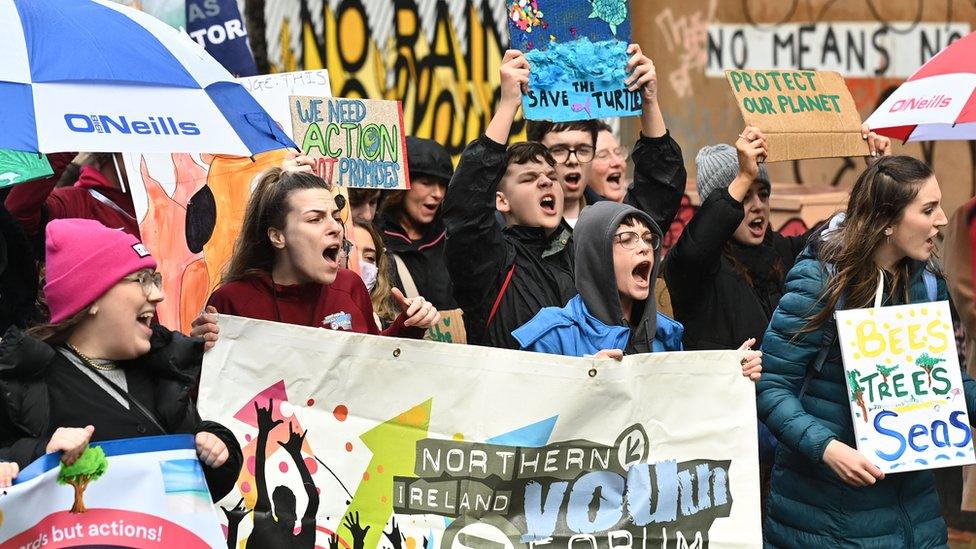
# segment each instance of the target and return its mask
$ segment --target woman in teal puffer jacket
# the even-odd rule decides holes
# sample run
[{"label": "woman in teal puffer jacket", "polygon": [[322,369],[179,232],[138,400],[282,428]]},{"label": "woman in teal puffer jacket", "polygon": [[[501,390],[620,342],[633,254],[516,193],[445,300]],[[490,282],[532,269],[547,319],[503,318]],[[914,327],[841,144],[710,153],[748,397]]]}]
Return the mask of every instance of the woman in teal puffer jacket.
[{"label": "woman in teal puffer jacket", "polygon": [[[931,169],[920,161],[904,156],[883,157],[863,172],[852,189],[845,219],[839,216],[820,236],[815,235],[787,277],[786,294],[779,303],[763,341],[764,373],[757,385],[759,417],[779,439],[764,529],[766,547],[815,547],[922,548],[947,546],[947,535],[931,470],[885,475],[854,448],[854,435],[848,394],[838,343],[833,340],[820,370],[807,379],[807,371],[825,343],[824,334],[835,330],[833,313],[840,301],[845,309],[870,307],[877,290],[880,270],[884,273],[884,306],[931,301],[925,278],[934,283],[936,300],[947,299],[946,287],[933,263],[934,238],[947,221],[941,207],[941,193]],[[963,372],[966,400],[971,415],[976,407],[976,384]]]}]

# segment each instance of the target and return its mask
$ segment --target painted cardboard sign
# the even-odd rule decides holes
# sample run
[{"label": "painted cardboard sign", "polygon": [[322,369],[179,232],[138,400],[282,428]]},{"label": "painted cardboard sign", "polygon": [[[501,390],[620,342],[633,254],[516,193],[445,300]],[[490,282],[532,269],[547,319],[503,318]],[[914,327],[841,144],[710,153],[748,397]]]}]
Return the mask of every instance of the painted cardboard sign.
[{"label": "painted cardboard sign", "polygon": [[0,188],[6,187],[40,178],[50,177],[54,173],[45,155],[4,149],[0,149]]},{"label": "painted cardboard sign", "polygon": [[480,548],[681,547],[739,548],[761,546],[755,392],[753,384],[741,376],[741,352],[660,353],[626,356],[621,363],[333,331],[220,315],[220,341],[205,355],[200,390],[200,414],[228,426],[242,444],[245,464],[235,489],[221,504],[228,512],[229,547],[476,547]]},{"label": "painted cardboard sign", "polygon": [[869,154],[868,146],[862,137],[861,128],[862,122],[850,92],[840,73],[825,71],[776,70],[727,70],[726,76],[746,125],[758,127],[764,133],[769,149],[768,162],[813,158],[864,156]]},{"label": "painted cardboard sign", "polygon": [[442,319],[438,323],[430,327],[425,334],[424,339],[434,341],[445,343],[466,344],[466,331],[463,320],[463,313],[461,309],[439,311]]},{"label": "painted cardboard sign", "polygon": [[508,0],[509,28],[512,48],[524,52],[530,65],[530,75],[527,93],[523,97],[522,104],[525,118],[532,120],[549,120],[557,122],[598,118],[640,115],[641,107],[640,91],[630,92],[626,87],[627,48],[630,42],[631,28],[629,9],[627,0]]},{"label": "painted cardboard sign", "polygon": [[316,174],[334,185],[351,188],[409,189],[409,177],[402,107],[399,101],[330,98],[303,96],[290,96],[290,103],[293,134],[303,153],[317,160]]},{"label": "painted cardboard sign", "polygon": [[891,473],[972,464],[976,461],[948,302],[837,311],[836,315],[857,447],[868,459],[886,473]]}]

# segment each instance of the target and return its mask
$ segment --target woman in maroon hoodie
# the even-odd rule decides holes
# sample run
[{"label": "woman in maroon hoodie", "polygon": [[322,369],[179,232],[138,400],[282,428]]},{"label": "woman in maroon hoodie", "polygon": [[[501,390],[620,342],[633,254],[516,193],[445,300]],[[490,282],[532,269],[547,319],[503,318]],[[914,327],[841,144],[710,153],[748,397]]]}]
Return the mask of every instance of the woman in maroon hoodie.
[{"label": "woman in maroon hoodie", "polygon": [[[120,228],[132,235],[139,236],[138,223],[130,194],[123,191],[119,177],[122,164],[121,156],[108,153],[80,153],[72,160],[70,154],[55,154],[47,156],[55,173],[50,178],[29,182],[13,187],[5,201],[6,209],[20,221],[28,237],[43,236],[44,223],[55,219],[80,218],[95,220],[110,228]],[[59,179],[67,179],[68,186],[57,186]]]},{"label": "woman in maroon hoodie", "polygon": [[216,340],[218,331],[214,314],[218,312],[252,318],[345,331],[421,339],[427,329],[440,319],[437,309],[421,297],[407,299],[398,291],[392,292],[401,313],[389,328],[380,333],[373,320],[373,309],[368,292],[361,278],[355,272],[339,267],[338,256],[343,244],[343,226],[339,217],[342,204],[337,205],[328,183],[313,174],[274,168],[260,178],[247,204],[242,230],[221,285],[210,297],[206,311],[193,322],[192,335],[206,338],[209,348]]}]

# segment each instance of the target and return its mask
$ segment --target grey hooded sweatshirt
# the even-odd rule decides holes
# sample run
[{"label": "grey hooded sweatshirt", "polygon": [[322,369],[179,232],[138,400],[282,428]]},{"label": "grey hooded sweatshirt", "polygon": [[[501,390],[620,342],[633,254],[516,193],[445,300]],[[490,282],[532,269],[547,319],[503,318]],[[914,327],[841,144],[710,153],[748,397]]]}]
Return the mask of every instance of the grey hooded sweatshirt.
[{"label": "grey hooded sweatshirt", "polygon": [[583,209],[574,230],[575,272],[576,286],[589,313],[608,326],[630,326],[632,330],[629,344],[625,352],[629,354],[652,352],[652,344],[657,331],[657,313],[653,293],[653,281],[657,280],[661,258],[661,248],[654,251],[650,280],[652,281],[651,294],[647,300],[634,302],[631,314],[632,319],[640,319],[629,324],[623,315],[614,273],[613,238],[623,220],[629,216],[635,216],[660,238],[664,234],[649,215],[629,205],[604,200]]}]

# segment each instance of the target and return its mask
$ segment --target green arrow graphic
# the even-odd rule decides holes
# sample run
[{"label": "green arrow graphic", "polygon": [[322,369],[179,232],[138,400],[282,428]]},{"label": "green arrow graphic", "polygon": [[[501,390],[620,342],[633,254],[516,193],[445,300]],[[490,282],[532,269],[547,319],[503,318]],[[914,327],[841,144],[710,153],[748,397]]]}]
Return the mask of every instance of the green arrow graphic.
[{"label": "green arrow graphic", "polygon": [[[358,513],[360,529],[368,529],[363,547],[376,547],[382,535],[382,531],[393,513],[393,480],[395,476],[414,476],[416,447],[419,441],[427,437],[432,403],[431,398],[380,424],[360,436],[373,455],[350,504],[345,513],[346,517]],[[338,534],[343,538],[352,542],[355,538],[344,520]]]}]

